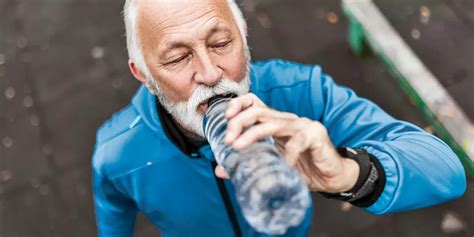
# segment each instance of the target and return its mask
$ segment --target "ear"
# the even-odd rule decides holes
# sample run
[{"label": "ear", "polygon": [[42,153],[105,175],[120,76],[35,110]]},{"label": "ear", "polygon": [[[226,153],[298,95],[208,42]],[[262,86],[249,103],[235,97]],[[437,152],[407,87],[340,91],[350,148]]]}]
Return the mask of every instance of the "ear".
[{"label": "ear", "polygon": [[132,60],[133,59],[129,59],[128,61],[128,65],[131,72],[135,78],[136,79],[141,82],[141,83],[146,85],[147,83],[146,77],[144,75],[140,69],[138,69]]},{"label": "ear", "polygon": [[248,26],[246,21],[244,21],[243,24],[245,35],[248,35]]},{"label": "ear", "polygon": [[152,93],[153,93],[153,89],[152,88],[147,81],[145,76],[141,70],[137,68],[133,61],[130,58],[128,61],[128,65],[131,72],[135,78],[135,79],[139,81],[148,88],[148,90]]}]

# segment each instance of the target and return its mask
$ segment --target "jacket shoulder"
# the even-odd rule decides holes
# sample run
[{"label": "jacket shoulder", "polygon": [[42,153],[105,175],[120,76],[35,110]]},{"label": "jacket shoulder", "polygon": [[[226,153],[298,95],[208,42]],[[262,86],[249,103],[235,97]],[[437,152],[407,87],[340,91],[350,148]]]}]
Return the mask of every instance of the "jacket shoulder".
[{"label": "jacket shoulder", "polygon": [[277,59],[275,60],[253,62],[251,69],[251,91],[257,95],[265,104],[277,110],[293,113],[303,117],[307,117],[318,121],[322,115],[324,106],[322,95],[324,92],[321,86],[324,77],[318,65],[308,65]]},{"label": "jacket shoulder", "polygon": [[98,146],[102,145],[112,140],[118,136],[126,132],[137,125],[141,118],[137,112],[132,105],[130,105],[115,113],[105,122],[98,129],[96,137],[96,141]]},{"label": "jacket shoulder", "polygon": [[[95,169],[97,173],[104,173],[106,168],[108,174],[120,172],[120,164],[124,163],[122,157],[127,156],[127,148],[129,143],[133,142],[135,136],[134,131],[138,128],[141,123],[141,118],[133,106],[129,105],[116,113],[99,127],[96,136],[96,143],[93,156],[92,163],[93,168]],[[108,172],[112,170],[116,170],[113,172]]]},{"label": "jacket shoulder", "polygon": [[270,59],[272,60],[260,61],[256,61],[251,64],[251,81],[252,91],[256,92],[261,90],[262,92],[284,87],[291,87],[301,83],[307,82],[312,79],[320,80],[321,72],[321,68],[317,65],[307,65],[280,59]]}]

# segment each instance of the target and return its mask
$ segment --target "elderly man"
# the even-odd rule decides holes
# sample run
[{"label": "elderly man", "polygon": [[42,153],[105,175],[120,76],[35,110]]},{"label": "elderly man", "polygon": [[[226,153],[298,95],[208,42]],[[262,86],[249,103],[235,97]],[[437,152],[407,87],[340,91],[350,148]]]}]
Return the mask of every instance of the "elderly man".
[{"label": "elderly man", "polygon": [[[226,180],[226,172],[216,164],[203,133],[202,120],[207,107],[207,100],[215,95],[233,93],[240,96],[231,101],[225,116],[229,119],[225,142],[241,150],[263,137],[273,136],[288,163],[298,170],[312,191],[321,192],[325,197],[348,202],[374,214],[380,214],[430,206],[461,196],[466,188],[465,173],[458,159],[446,144],[411,124],[394,119],[370,101],[358,97],[350,89],[339,86],[317,66],[310,66],[277,60],[249,64],[250,55],[246,41],[246,26],[240,10],[232,0],[193,0],[183,1],[145,0],[127,0],[124,9],[130,69],[134,77],[143,84],[128,107],[117,113],[99,129],[93,160],[94,189],[98,229],[101,236],[132,236],[136,213],[141,212],[160,229],[163,236],[267,236],[253,230],[245,220],[237,203],[232,183]],[[312,219],[312,209],[308,209],[304,221],[298,226],[290,228],[284,236],[307,236]]]}]

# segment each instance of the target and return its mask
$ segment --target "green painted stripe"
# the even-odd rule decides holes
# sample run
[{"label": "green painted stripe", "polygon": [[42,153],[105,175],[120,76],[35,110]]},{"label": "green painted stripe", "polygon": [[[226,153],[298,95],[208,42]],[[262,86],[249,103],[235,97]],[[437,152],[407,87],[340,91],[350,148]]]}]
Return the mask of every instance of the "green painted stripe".
[{"label": "green painted stripe", "polygon": [[[460,144],[458,144],[454,138],[437,118],[417,92],[410,84],[406,78],[400,73],[392,61],[382,52],[374,47],[373,46],[368,39],[368,35],[362,24],[355,18],[347,6],[343,5],[342,8],[345,15],[346,15],[350,22],[349,35],[348,39],[350,44],[356,55],[360,56],[366,54],[363,52],[368,51],[363,47],[370,47],[375,54],[389,70],[396,79],[401,88],[421,111],[425,118],[434,128],[438,136],[448,144],[458,156],[466,170],[471,176],[474,176],[474,164]],[[354,27],[354,29],[350,28]]]}]

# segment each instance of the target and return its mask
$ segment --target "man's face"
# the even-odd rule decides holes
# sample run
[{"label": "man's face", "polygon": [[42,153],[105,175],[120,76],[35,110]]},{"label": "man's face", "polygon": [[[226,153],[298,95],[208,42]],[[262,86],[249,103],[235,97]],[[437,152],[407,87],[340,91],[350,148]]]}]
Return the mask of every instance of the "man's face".
[{"label": "man's face", "polygon": [[171,1],[141,0],[138,8],[137,31],[145,61],[153,80],[149,81],[159,100],[180,124],[189,130],[202,136],[202,116],[207,108],[207,99],[216,94],[226,94],[230,92],[241,94],[248,92],[248,59],[243,40],[231,11],[225,0]]}]

